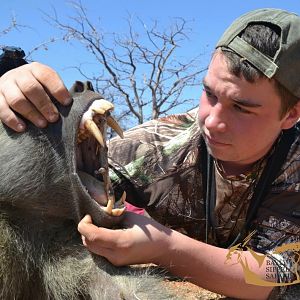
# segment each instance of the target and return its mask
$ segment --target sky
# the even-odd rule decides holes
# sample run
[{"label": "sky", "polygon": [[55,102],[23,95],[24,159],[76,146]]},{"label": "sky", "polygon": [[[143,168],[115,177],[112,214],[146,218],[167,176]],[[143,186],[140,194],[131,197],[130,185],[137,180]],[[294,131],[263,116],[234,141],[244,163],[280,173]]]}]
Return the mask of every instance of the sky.
[{"label": "sky", "polygon": [[[199,0],[187,0],[183,1],[169,0],[111,0],[107,1],[97,0],[81,0],[82,4],[87,10],[89,17],[93,20],[100,20],[101,27],[108,31],[122,33],[126,25],[125,20],[129,15],[139,17],[146,25],[157,19],[161,27],[168,26],[173,18],[181,17],[189,21],[192,33],[188,42],[181,50],[183,56],[190,57],[200,54],[200,62],[203,67],[207,66],[214,46],[223,32],[235,18],[248,11],[259,8],[270,7],[285,9],[300,14],[300,0],[253,0],[243,1],[231,0],[223,1],[209,0],[205,1]],[[31,0],[12,0],[8,1],[2,1],[0,13],[0,31],[8,26],[12,18],[16,19],[17,23],[23,25],[20,29],[1,36],[0,45],[19,46],[27,53],[40,44],[52,38],[59,37],[59,32],[46,21],[46,14],[53,15],[54,9],[61,20],[68,22],[70,17],[74,16],[74,10],[71,2],[62,0],[58,1],[50,0],[37,1]],[[68,88],[76,80],[83,80],[77,72],[69,67],[86,61],[86,51],[78,46],[66,45],[63,41],[48,45],[48,50],[40,50],[32,55],[33,59],[50,66],[58,72]]]}]

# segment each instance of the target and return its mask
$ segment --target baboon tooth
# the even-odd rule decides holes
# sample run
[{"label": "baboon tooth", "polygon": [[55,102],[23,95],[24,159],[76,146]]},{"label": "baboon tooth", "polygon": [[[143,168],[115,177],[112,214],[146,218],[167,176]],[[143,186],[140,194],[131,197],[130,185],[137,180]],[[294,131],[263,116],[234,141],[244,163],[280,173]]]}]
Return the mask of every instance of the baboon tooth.
[{"label": "baboon tooth", "polygon": [[110,102],[104,99],[100,99],[100,100],[96,102],[98,106],[99,103],[99,107],[100,107],[106,111],[109,111],[114,109],[114,105]]},{"label": "baboon tooth", "polygon": [[107,213],[107,214],[112,215],[113,205],[114,207],[114,202],[112,197],[109,197],[107,203],[105,208],[105,206],[101,206],[101,209]]},{"label": "baboon tooth", "polygon": [[107,209],[107,207],[100,206],[101,209],[106,213],[110,215],[111,215],[111,211],[110,213]]},{"label": "baboon tooth", "polygon": [[106,169],[102,167],[100,167],[98,171],[99,171],[99,174],[103,174],[102,175],[106,173]]},{"label": "baboon tooth", "polygon": [[79,129],[77,136],[77,142],[78,144],[82,142],[84,139],[85,141],[86,135],[85,130]]},{"label": "baboon tooth", "polygon": [[120,216],[124,213],[126,208],[124,207],[122,208],[116,208],[112,210],[112,216]]},{"label": "baboon tooth", "polygon": [[79,135],[84,135],[85,134],[85,130],[81,128],[80,127],[78,134]]},{"label": "baboon tooth", "polygon": [[79,144],[85,140],[86,138],[86,136],[82,134],[81,134],[77,136],[77,144]]},{"label": "baboon tooth", "polygon": [[123,191],[123,193],[120,199],[123,204],[125,204],[126,197],[127,195],[126,196],[126,191]]},{"label": "baboon tooth", "polygon": [[122,139],[124,138],[123,131],[119,124],[112,116],[108,116],[107,119],[107,125],[111,127]]},{"label": "baboon tooth", "polygon": [[101,108],[95,107],[97,108],[92,108],[92,111],[98,114],[104,115],[105,114],[105,110]]},{"label": "baboon tooth", "polygon": [[92,111],[96,112],[97,113],[102,115],[106,113],[104,112],[111,111],[114,109],[114,105],[110,102],[106,100],[102,99],[98,100],[95,100],[91,107]]},{"label": "baboon tooth", "polygon": [[86,128],[96,139],[102,147],[105,147],[103,136],[101,132],[93,120],[88,120],[90,119],[86,120],[84,124]]},{"label": "baboon tooth", "polygon": [[112,215],[112,211],[114,206],[114,201],[113,197],[108,197],[108,201],[106,207],[106,212],[111,215]]}]

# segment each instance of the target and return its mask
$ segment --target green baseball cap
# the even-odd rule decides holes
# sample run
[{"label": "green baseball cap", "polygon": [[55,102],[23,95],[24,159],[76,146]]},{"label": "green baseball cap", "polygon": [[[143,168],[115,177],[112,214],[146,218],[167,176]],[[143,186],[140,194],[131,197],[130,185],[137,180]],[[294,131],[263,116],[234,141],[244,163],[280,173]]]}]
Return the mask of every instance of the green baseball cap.
[{"label": "green baseball cap", "polygon": [[[278,9],[266,8],[252,11],[243,15],[234,21],[224,33],[220,40],[219,40],[215,48],[225,47],[236,53],[248,61],[269,78],[274,78],[295,96],[300,98],[300,17],[296,14]],[[281,27],[280,46],[273,58],[265,55],[255,48],[239,37],[243,30],[250,24],[254,24],[257,23],[270,23]]]}]

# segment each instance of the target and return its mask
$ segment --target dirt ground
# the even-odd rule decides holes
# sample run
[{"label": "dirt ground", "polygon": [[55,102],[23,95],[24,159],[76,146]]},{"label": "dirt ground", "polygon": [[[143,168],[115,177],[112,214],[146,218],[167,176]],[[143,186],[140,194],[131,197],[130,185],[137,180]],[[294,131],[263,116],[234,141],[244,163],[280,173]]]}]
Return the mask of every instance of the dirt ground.
[{"label": "dirt ground", "polygon": [[[187,281],[185,281],[177,277],[154,265],[150,264],[143,265],[138,265],[135,267],[144,269],[147,268],[151,274],[158,274],[159,276],[163,276],[163,285],[181,300],[196,300],[200,299],[207,300],[219,299],[226,300],[235,300],[232,298],[226,297],[209,291],[201,288]],[[157,299],[152,299],[155,300]]]},{"label": "dirt ground", "polygon": [[175,280],[165,280],[164,283],[168,289],[169,289],[178,296],[179,299],[186,300],[191,300],[202,299],[206,300],[217,299],[226,299],[228,300],[228,298],[222,296],[203,289],[195,285],[188,282]]}]

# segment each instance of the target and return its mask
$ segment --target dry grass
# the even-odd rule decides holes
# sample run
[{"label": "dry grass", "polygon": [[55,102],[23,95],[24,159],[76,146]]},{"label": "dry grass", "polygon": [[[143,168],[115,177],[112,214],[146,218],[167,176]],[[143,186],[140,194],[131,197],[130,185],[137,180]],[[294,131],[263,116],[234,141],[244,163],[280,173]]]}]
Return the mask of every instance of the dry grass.
[{"label": "dry grass", "polygon": [[134,267],[141,268],[146,268],[150,270],[150,273],[154,274],[156,273],[160,275],[165,274],[163,275],[164,279],[163,283],[166,288],[172,292],[172,294],[176,295],[178,299],[185,300],[199,300],[197,299],[210,300],[220,299],[227,300],[235,300],[209,291],[199,287],[189,282],[176,277],[155,265],[151,264],[145,264],[143,265],[137,265]]}]

